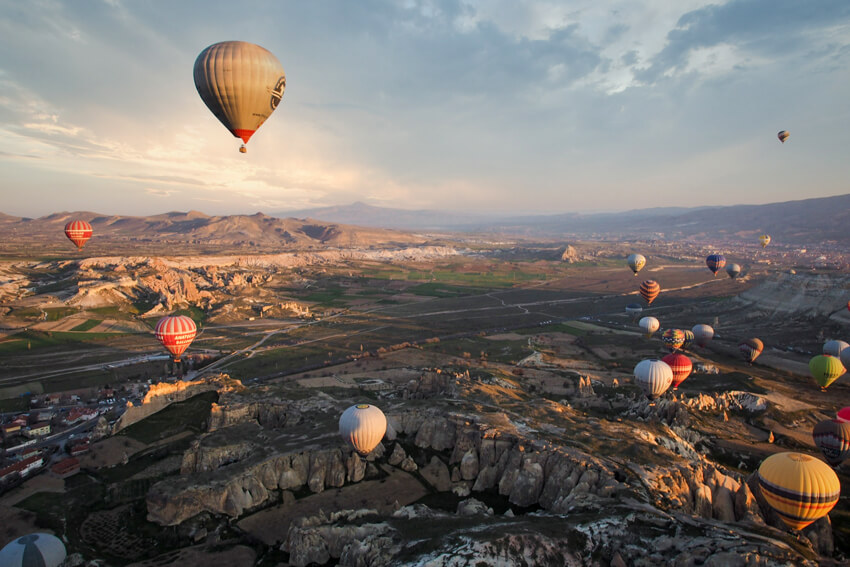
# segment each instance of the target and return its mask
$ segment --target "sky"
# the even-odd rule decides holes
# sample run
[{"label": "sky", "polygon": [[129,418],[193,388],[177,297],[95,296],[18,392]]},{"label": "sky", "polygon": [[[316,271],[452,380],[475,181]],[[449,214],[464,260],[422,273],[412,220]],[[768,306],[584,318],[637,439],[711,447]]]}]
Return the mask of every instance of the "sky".
[{"label": "sky", "polygon": [[[572,0],[238,1],[108,0],[104,1],[0,0],[0,212],[33,218],[62,210],[137,215],[196,210],[211,214],[270,213],[360,201],[377,206],[476,212],[551,213],[773,202],[850,193],[850,3],[845,0],[646,0]],[[237,151],[240,144],[209,112],[193,86],[193,61],[207,45],[228,40],[255,42],[275,54],[286,70],[286,91],[276,111],[251,139],[246,155]],[[779,129],[792,133],[784,145],[776,138]]]}]

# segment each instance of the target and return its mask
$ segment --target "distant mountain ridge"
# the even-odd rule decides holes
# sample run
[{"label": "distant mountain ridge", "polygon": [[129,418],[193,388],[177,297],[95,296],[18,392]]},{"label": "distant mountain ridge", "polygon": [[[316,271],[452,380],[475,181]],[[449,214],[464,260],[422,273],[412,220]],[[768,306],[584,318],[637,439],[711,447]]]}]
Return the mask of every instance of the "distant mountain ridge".
[{"label": "distant mountain ridge", "polygon": [[741,205],[686,208],[666,207],[611,213],[566,213],[546,215],[524,215],[464,214],[426,210],[413,211],[372,206],[359,202],[351,205],[317,208],[276,214],[296,217],[307,216],[356,225],[409,230],[506,233],[536,237],[560,237],[564,236],[637,239],[654,238],[672,239],[693,238],[748,239],[761,233],[767,233],[787,243],[799,243],[831,241],[850,243],[850,194],[759,205]]}]

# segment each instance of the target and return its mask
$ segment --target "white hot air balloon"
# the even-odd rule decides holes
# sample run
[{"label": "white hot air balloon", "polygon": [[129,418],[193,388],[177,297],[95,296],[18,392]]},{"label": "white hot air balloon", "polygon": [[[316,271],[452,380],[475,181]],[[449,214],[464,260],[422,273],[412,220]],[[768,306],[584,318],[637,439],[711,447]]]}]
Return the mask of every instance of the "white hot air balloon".
[{"label": "white hot air balloon", "polygon": [[32,565],[47,567],[58,567],[66,558],[66,550],[62,541],[54,535],[43,533],[33,533],[14,539],[0,551],[0,564],[4,567],[24,567]]},{"label": "white hot air balloon", "polygon": [[694,335],[694,342],[701,347],[705,347],[711,340],[714,336],[714,329],[710,326],[706,324],[699,324],[692,327],[692,332]]},{"label": "white hot air balloon", "polygon": [[359,404],[350,407],[344,411],[339,420],[339,432],[342,438],[352,446],[360,455],[366,455],[376,448],[386,433],[387,425],[386,417],[378,407],[368,404]]},{"label": "white hot air balloon", "polygon": [[648,359],[642,361],[637,364],[634,370],[635,381],[643,390],[650,400],[654,400],[663,394],[671,386],[673,379],[673,372],[670,366],[666,363],[660,360],[654,359]]},{"label": "white hot air balloon", "polygon": [[850,346],[847,342],[840,340],[828,340],[823,346],[823,354],[828,355],[835,357],[840,357],[842,352]]},{"label": "white hot air balloon", "polygon": [[239,150],[245,153],[245,145],[254,133],[276,109],[282,98],[286,84],[284,69],[276,57],[266,49],[255,44],[239,41],[226,41],[209,46],[201,52],[194,64],[194,82],[200,96],[209,109],[235,137],[240,138],[245,142]]},{"label": "white hot air balloon", "polygon": [[641,318],[639,322],[639,326],[643,331],[646,337],[649,338],[660,328],[660,323],[658,319],[654,317],[649,316]]}]

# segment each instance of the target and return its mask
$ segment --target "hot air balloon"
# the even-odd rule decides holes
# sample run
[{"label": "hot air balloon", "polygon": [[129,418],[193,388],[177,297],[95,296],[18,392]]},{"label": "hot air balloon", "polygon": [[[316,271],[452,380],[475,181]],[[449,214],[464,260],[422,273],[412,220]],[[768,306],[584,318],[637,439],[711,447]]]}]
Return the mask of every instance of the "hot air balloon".
[{"label": "hot air balloon", "polygon": [[845,422],[850,423],[850,406],[843,408],[836,413],[836,419],[840,422]]},{"label": "hot air balloon", "polygon": [[666,329],[662,335],[662,343],[672,351],[678,350],[683,345],[685,338],[684,332],[679,329]]},{"label": "hot air balloon", "polygon": [[710,342],[714,335],[714,329],[710,326],[706,324],[698,324],[693,327],[692,331],[694,335],[694,341],[698,346],[705,347]]},{"label": "hot air balloon", "polygon": [[850,348],[846,348],[839,353],[839,358],[843,366],[846,368],[850,367]]},{"label": "hot air balloon", "polygon": [[639,304],[635,303],[630,303],[625,308],[625,312],[631,316],[635,317],[641,313],[643,309]]},{"label": "hot air balloon", "polygon": [[640,362],[635,366],[634,371],[635,381],[643,390],[646,395],[650,400],[654,400],[663,394],[670,386],[673,380],[673,372],[669,365],[660,360],[654,359],[647,359]]},{"label": "hot air balloon", "polygon": [[716,278],[717,271],[723,268],[726,264],[726,259],[724,256],[717,254],[713,254],[706,257],[706,263],[707,267],[711,270]]},{"label": "hot air balloon", "polygon": [[210,45],[199,54],[194,65],[194,80],[197,91],[208,108],[234,136],[244,140],[239,152],[247,151],[245,145],[256,131],[275,110],[282,98],[286,84],[285,73],[278,59],[267,50],[257,45],[240,41],[227,41]]},{"label": "hot air balloon", "polygon": [[646,338],[650,338],[660,327],[660,323],[658,319],[654,317],[642,317],[639,322],[639,327],[644,331]]},{"label": "hot air balloon", "polygon": [[639,293],[646,301],[649,306],[659,294],[661,289],[659,284],[654,280],[646,280],[641,284]]},{"label": "hot air balloon", "polygon": [[809,365],[810,372],[823,391],[838,378],[846,372],[845,368],[842,364],[839,358],[828,355],[817,355],[810,360]]},{"label": "hot air balloon", "polygon": [[695,337],[694,333],[689,330],[682,330],[684,337],[683,343],[681,349],[687,349],[694,343]]},{"label": "hot air balloon", "polygon": [[764,349],[763,342],[757,338],[751,338],[743,341],[738,345],[739,349],[747,362],[751,363],[755,361]]},{"label": "hot air balloon", "polygon": [[633,270],[635,277],[637,274],[646,264],[646,259],[643,255],[639,254],[632,254],[628,256],[627,260],[629,267]]},{"label": "hot air balloon", "polygon": [[58,567],[66,560],[66,550],[62,541],[54,535],[43,533],[32,533],[13,540],[0,550],[0,564],[4,567],[26,567],[30,566],[49,567]]},{"label": "hot air balloon", "polygon": [[836,473],[823,461],[801,453],[784,452],[772,455],[763,461],[758,472],[759,488],[766,501],[777,513],[780,519],[791,529],[800,530],[828,513],[837,502],[840,494],[840,484]]},{"label": "hot air balloon", "polygon": [[850,423],[836,420],[824,420],[815,425],[812,433],[814,442],[821,450],[826,460],[831,466],[835,467],[839,466],[842,462],[850,456]]},{"label": "hot air balloon", "polygon": [[179,362],[182,354],[188,347],[196,336],[197,330],[195,322],[187,316],[180,315],[178,316],[166,316],[159,320],[155,328],[155,333],[156,337],[160,342],[174,357],[174,362]]},{"label": "hot air balloon", "polygon": [[368,404],[359,404],[350,407],[344,411],[339,420],[339,432],[342,438],[352,446],[360,455],[366,455],[376,448],[386,433],[387,421],[383,412],[375,406]]},{"label": "hot air balloon", "polygon": [[783,130],[779,132],[778,132],[777,136],[780,141],[784,144],[784,141],[790,137],[790,133],[787,131]]},{"label": "hot air balloon", "polygon": [[847,302],[847,308],[849,312],[850,310],[850,301]]},{"label": "hot air balloon", "polygon": [[836,357],[840,357],[842,351],[850,346],[847,342],[839,340],[831,340],[826,342],[823,346],[823,354],[824,354]]},{"label": "hot air balloon", "polygon": [[763,234],[758,237],[758,239],[762,247],[763,248],[764,248],[771,242],[771,238],[770,235],[764,234]]},{"label": "hot air balloon", "polygon": [[93,231],[92,227],[88,222],[80,220],[75,220],[67,223],[64,230],[66,236],[70,240],[77,246],[78,250],[81,250],[87,241],[91,238]]},{"label": "hot air balloon", "polygon": [[726,269],[726,273],[728,274],[731,279],[735,279],[739,275],[741,271],[741,265],[734,263],[727,265]]},{"label": "hot air balloon", "polygon": [[692,361],[686,356],[680,353],[672,353],[663,357],[661,360],[667,364],[671,368],[673,376],[672,385],[674,391],[691,373],[693,368]]}]

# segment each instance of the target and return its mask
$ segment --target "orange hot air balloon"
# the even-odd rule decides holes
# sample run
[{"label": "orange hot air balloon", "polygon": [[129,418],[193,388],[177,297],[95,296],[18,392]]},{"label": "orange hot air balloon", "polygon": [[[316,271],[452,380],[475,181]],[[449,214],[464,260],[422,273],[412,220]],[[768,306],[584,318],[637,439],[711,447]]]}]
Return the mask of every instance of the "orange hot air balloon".
[{"label": "orange hot air balloon", "polygon": [[672,370],[673,374],[672,389],[677,389],[680,384],[691,374],[693,367],[692,361],[686,356],[680,353],[672,353],[663,357],[661,360],[669,365]]},{"label": "orange hot air balloon", "polygon": [[784,452],[772,455],[764,460],[758,469],[758,481],[762,496],[789,528],[799,530],[828,514],[838,501],[841,490],[839,478],[827,464],[813,457],[799,453]]},{"label": "orange hot air balloon", "polygon": [[70,240],[81,250],[85,244],[91,237],[93,233],[92,227],[88,222],[80,220],[75,220],[67,223],[64,230],[66,236]]},{"label": "orange hot air balloon", "polygon": [[646,280],[641,284],[639,293],[646,301],[649,306],[659,294],[661,289],[659,284],[654,280]]},{"label": "orange hot air balloon", "polygon": [[179,362],[182,354],[188,347],[196,336],[197,330],[195,322],[190,317],[179,315],[181,316],[167,316],[160,319],[155,328],[155,333],[156,337],[160,342],[173,356],[175,362]]}]

